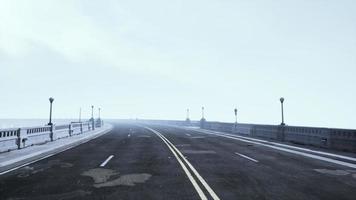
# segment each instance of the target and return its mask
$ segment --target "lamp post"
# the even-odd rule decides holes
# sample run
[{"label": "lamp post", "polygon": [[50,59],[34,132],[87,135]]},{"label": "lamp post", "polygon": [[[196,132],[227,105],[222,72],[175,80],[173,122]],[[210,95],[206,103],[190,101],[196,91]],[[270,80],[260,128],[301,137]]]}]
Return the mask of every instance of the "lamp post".
[{"label": "lamp post", "polygon": [[285,99],[282,97],[280,98],[281,106],[281,111],[282,117],[282,121],[281,125],[284,126],[285,125],[284,120],[284,109],[283,104]]},{"label": "lamp post", "polygon": [[235,119],[235,124],[237,124],[237,108],[234,109]]},{"label": "lamp post", "polygon": [[92,108],[91,118],[92,126],[92,130],[96,130],[95,129],[94,117],[93,112],[94,107],[92,104],[91,108]]},{"label": "lamp post", "polygon": [[49,121],[48,125],[52,126],[53,125],[52,120],[52,104],[54,100],[55,99],[51,97],[49,98],[50,104],[50,112]]},{"label": "lamp post", "polygon": [[189,120],[189,109],[187,109],[187,118],[185,119]]},{"label": "lamp post", "polygon": [[200,128],[204,128],[205,127],[206,119],[205,120],[204,116],[205,118],[204,113],[205,115],[204,111],[204,107],[202,107],[202,117],[200,121]]},{"label": "lamp post", "polygon": [[79,122],[81,122],[81,109],[80,107],[79,116]]},{"label": "lamp post", "polygon": [[101,108],[99,108],[98,112],[99,110],[99,115],[98,122],[97,122],[100,128],[103,124],[103,121],[101,119]]}]

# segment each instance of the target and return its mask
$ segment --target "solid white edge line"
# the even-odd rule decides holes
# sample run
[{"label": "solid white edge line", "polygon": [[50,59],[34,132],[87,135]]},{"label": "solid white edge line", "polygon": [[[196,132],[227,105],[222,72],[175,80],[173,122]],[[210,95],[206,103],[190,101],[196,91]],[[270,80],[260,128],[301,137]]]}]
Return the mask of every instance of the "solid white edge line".
[{"label": "solid white edge line", "polygon": [[158,132],[157,133],[159,134],[165,139],[180,156],[185,162],[188,166],[193,172],[209,193],[214,200],[220,200],[220,199],[212,189],[202,177],[198,172],[178,149],[164,136]]},{"label": "solid white edge line", "polygon": [[229,136],[222,133],[217,134],[215,133],[211,133],[199,131],[197,132],[208,134],[216,135],[222,137],[228,138],[241,141],[248,143],[251,143],[259,145],[268,147],[282,151],[307,157],[311,158],[328,162],[341,165],[352,168],[356,169],[356,164],[354,164],[346,162],[333,159],[320,156],[302,152],[297,151],[290,149],[279,147],[273,145],[265,144],[260,142],[256,142],[236,137]]},{"label": "solid white edge line", "polygon": [[235,154],[236,154],[251,161],[256,162],[256,163],[259,162],[259,161],[245,155],[235,152]]},{"label": "solid white edge line", "polygon": [[24,164],[13,168],[2,172],[0,174],[1,175],[5,174],[18,169],[34,163],[47,158],[52,156],[56,154],[50,154],[46,156],[35,160]]},{"label": "solid white edge line", "polygon": [[230,136],[254,141],[261,142],[265,143],[279,146],[294,149],[304,151],[318,154],[323,155],[339,158],[352,161],[356,161],[356,158],[340,155],[332,153],[322,152],[323,151],[312,150],[307,148],[297,147],[290,145],[277,143],[264,140],[247,137],[242,136],[238,135],[228,134],[230,133],[225,133],[214,131],[207,130],[205,131],[213,133],[224,134]]},{"label": "solid white edge line", "polygon": [[104,167],[114,156],[115,155],[110,155],[100,166],[100,167]]},{"label": "solid white edge line", "polygon": [[193,185],[193,186],[202,200],[206,200],[208,199],[196,181],[193,177],[189,170],[187,168],[183,163],[183,161],[179,158],[177,154],[167,142],[158,132],[148,127],[144,127],[147,129],[151,131],[157,135],[168,147],[175,157],[183,169],[183,170],[186,174],[188,178]]}]

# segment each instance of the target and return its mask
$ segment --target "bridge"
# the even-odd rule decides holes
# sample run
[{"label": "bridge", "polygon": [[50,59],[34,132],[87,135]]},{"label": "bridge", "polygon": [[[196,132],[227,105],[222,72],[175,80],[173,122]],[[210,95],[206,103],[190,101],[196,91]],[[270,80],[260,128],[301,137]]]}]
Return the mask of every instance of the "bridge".
[{"label": "bridge", "polygon": [[54,125],[41,127],[1,130],[0,144],[3,151],[0,155],[0,199],[166,199],[328,199],[354,199],[356,194],[356,130],[336,129],[279,125],[267,125],[232,123],[211,122],[203,118],[199,121],[191,121],[187,116],[187,120],[176,121],[170,120],[96,120],[59,126]]}]

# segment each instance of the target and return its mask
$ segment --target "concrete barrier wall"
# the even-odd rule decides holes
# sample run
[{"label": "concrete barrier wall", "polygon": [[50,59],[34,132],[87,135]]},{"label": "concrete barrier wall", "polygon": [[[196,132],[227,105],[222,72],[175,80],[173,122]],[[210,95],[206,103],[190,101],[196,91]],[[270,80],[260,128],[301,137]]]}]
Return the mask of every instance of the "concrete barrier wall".
[{"label": "concrete barrier wall", "polygon": [[356,152],[356,130],[335,129],[334,129],[330,129],[330,133],[329,131],[330,137],[328,144],[329,146],[334,149],[349,150]]},{"label": "concrete barrier wall", "polygon": [[71,136],[69,134],[69,125],[59,125],[57,126],[58,125],[54,126],[53,140],[56,140],[62,138],[63,138]]},{"label": "concrete barrier wall", "polygon": [[[45,143],[46,142],[51,141],[51,126],[45,126],[43,127],[39,127],[23,128],[26,129],[27,136],[23,137],[22,138],[23,147],[29,146],[37,144]],[[24,139],[26,140],[23,140]]]},{"label": "concrete barrier wall", "polygon": [[19,129],[2,129],[4,130],[0,130],[0,152],[7,151],[11,150],[19,148],[18,147],[18,139]]},{"label": "concrete barrier wall", "polygon": [[83,124],[80,123],[73,123],[70,125],[70,129],[71,135],[77,135],[82,133],[81,125]]},{"label": "concrete barrier wall", "polygon": [[206,129],[239,134],[248,135],[254,137],[275,140],[285,142],[290,142],[298,144],[309,145],[326,148],[345,151],[356,152],[356,130],[311,127],[290,126],[270,125],[242,124],[238,123],[238,124],[231,123],[229,124],[217,122],[205,122],[204,128]]},{"label": "concrete barrier wall", "polygon": [[224,132],[250,136],[252,137],[276,140],[276,141],[289,142],[299,144],[308,145],[325,148],[345,151],[356,152],[356,130],[313,127],[291,126],[270,125],[231,123],[201,121],[193,121],[189,124],[185,121],[163,120],[139,120],[140,123],[161,124],[183,126],[199,126],[204,129]]},{"label": "concrete barrier wall", "polygon": [[296,143],[301,144],[311,145],[319,147],[332,148],[330,145],[331,138],[330,137],[330,133],[332,129],[321,128],[307,127],[285,126],[286,127],[282,127],[284,132],[284,140],[287,141]]},{"label": "concrete barrier wall", "polygon": [[82,123],[82,127],[83,133],[84,133],[90,130],[89,127],[90,126],[88,122],[84,123]]},{"label": "concrete barrier wall", "polygon": [[61,125],[30,127],[19,128],[9,129],[0,129],[0,152],[10,151],[11,150],[23,148],[30,146],[44,143],[66,137],[70,137],[74,135],[85,133],[89,131],[93,130],[93,123],[97,127],[101,127],[103,124],[102,120],[96,120],[96,123],[88,122],[74,122],[70,124]]}]

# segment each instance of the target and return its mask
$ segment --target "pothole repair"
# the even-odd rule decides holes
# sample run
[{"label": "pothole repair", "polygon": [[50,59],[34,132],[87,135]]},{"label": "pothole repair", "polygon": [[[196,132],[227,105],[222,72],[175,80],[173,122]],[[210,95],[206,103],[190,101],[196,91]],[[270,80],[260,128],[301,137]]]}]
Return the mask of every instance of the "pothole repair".
[{"label": "pothole repair", "polygon": [[113,170],[100,168],[96,168],[82,173],[81,175],[84,176],[88,176],[92,178],[93,178],[95,184],[99,183],[108,182],[106,181],[110,179],[110,177],[120,174],[118,173],[120,172],[116,172]]},{"label": "pothole repair", "polygon": [[119,172],[110,169],[94,168],[96,169],[91,169],[81,174],[83,176],[87,176],[91,177],[94,181],[94,182],[93,186],[97,188],[105,187],[120,186],[134,186],[138,183],[143,183],[150,179],[152,175],[147,173],[140,173],[130,174],[120,175],[119,177]]}]

